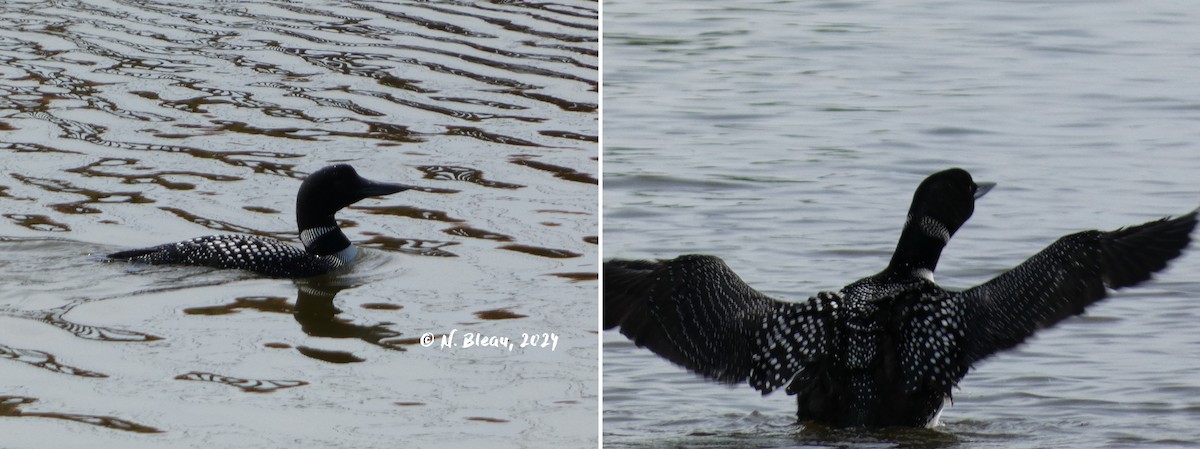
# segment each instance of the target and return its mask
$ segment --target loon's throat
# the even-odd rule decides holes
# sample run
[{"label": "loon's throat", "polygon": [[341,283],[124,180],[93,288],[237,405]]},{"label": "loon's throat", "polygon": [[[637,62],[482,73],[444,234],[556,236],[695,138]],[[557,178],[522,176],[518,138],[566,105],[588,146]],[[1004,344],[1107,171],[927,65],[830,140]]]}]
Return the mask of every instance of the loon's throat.
[{"label": "loon's throat", "polygon": [[948,242],[954,231],[935,218],[925,215],[909,216],[907,220],[887,270],[893,273],[910,273],[916,270],[926,270],[930,276],[935,270],[942,251]]},{"label": "loon's throat", "polygon": [[304,245],[306,251],[313,254],[322,256],[336,254],[345,250],[353,247],[350,241],[336,224],[332,226],[327,226],[304,229],[300,232],[300,238]]}]

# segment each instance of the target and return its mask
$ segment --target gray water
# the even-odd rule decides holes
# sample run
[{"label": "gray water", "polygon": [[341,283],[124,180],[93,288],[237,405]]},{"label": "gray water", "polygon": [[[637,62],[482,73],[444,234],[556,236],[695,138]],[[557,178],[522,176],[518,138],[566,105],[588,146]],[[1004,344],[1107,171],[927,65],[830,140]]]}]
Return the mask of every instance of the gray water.
[{"label": "gray water", "polygon": [[[596,308],[598,237],[598,4],[590,0],[537,3],[431,1],[427,2],[170,2],[116,0],[108,1],[5,1],[0,10],[0,448],[93,447],[595,447],[598,414]],[[336,162],[351,163],[366,178],[418,186],[416,190],[363,201],[337,215],[345,231],[363,250],[353,271],[302,281],[268,279],[242,272],[101,262],[99,254],[225,232],[262,235],[298,242],[294,214],[295,191],[307,173]],[[461,346],[466,333],[514,339],[512,350]],[[452,333],[460,347],[422,346],[421,336]],[[521,346],[523,335],[554,334],[554,346]]]},{"label": "gray water", "polygon": [[[1200,8],[1188,2],[1038,2],[613,0],[605,2],[604,123],[604,257],[649,258],[694,253],[719,255],[752,286],[779,299],[798,301],[881,270],[892,251],[915,186],[929,173],[957,165],[998,186],[978,202],[974,216],[945,250],[937,275],[942,286],[964,289],[1005,271],[1065,234],[1086,229],[1113,229],[1200,207]],[[608,332],[603,335],[604,443],[615,447],[1184,447],[1200,442],[1200,277],[1200,248],[1194,248],[1146,285],[1116,293],[1084,315],[1042,332],[1024,346],[982,362],[960,384],[937,429],[931,431],[837,432],[794,425],[795,399],[779,392],[765,397],[747,386],[729,387],[707,382]]]}]

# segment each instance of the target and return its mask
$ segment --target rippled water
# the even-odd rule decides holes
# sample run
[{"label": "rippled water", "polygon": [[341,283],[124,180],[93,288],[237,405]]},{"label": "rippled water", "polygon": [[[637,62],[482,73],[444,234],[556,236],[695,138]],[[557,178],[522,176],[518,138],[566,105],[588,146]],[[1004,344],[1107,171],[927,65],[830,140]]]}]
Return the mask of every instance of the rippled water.
[{"label": "rippled water", "polygon": [[[598,5],[595,1],[521,2],[172,2],[113,0],[0,2],[0,301],[0,447],[468,447],[583,447],[596,445],[597,381],[596,315],[598,83]],[[96,254],[229,231],[298,241],[293,217],[296,188],[307,173],[334,162],[349,162],[367,178],[416,185],[422,189],[364,201],[338,215],[348,235],[366,249],[352,273],[303,281],[267,279],[241,272],[100,262]],[[422,347],[420,336],[455,332],[499,337],[553,334],[557,345],[504,349]]]},{"label": "rippled water", "polygon": [[[926,174],[956,165],[999,185],[978,203],[974,216],[948,246],[939,266],[938,281],[951,288],[966,288],[1000,273],[1067,233],[1090,228],[1109,229],[1188,211],[1200,205],[1200,77],[1200,10],[1181,3],[1074,2],[798,1],[605,1],[604,257],[647,258],[693,253],[718,254],[753,287],[779,298],[799,301],[821,290],[831,290],[883,268],[893,248],[914,188]],[[1200,316],[1200,248],[1194,248],[1148,285],[1116,294],[1081,317],[1039,334],[1030,344],[980,363],[964,380],[936,431],[840,432],[794,426],[795,398],[778,393],[763,397],[747,386],[728,387],[707,382],[608,332],[604,333],[604,442],[612,447],[1171,447],[1195,445],[1200,438],[1200,336],[1193,327]]]}]

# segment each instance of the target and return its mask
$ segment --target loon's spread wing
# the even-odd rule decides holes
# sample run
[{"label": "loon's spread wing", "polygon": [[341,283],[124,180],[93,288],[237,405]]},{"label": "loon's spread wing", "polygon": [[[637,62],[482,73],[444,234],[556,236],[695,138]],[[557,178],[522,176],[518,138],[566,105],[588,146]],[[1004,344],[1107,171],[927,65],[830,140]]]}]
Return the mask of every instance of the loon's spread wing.
[{"label": "loon's spread wing", "polygon": [[337,268],[343,264],[337,257],[312,255],[297,247],[278,240],[252,236],[230,234],[200,237],[189,240],[146,248],[123,251],[107,255],[108,258],[153,264],[178,264],[229,269],[241,269],[269,276],[294,278],[319,275]]},{"label": "loon's spread wing", "polygon": [[1104,298],[1107,293],[1105,287],[1114,289],[1136,285],[1150,278],[1153,273],[1162,269],[1190,243],[1190,234],[1197,224],[1197,210],[1179,217],[1162,219],[1109,232],[1087,231],[1065,236],[1015,268],[985,283],[955,295],[953,300],[963,302],[952,306],[964,312],[966,363],[971,364],[999,351],[1016,346],[1040,329],[1052,326],[1066,318],[1082,313],[1086,307]]},{"label": "loon's spread wing", "polygon": [[748,380],[752,386],[765,394],[790,381],[805,366],[828,354],[837,297],[831,294],[824,294],[803,303],[788,303],[775,300],[753,289],[738,277],[721,259],[713,256],[688,255],[669,260],[652,261],[610,260],[604,264],[604,286],[603,327],[608,330],[619,326],[621,333],[636,343],[673,362],[705,376],[725,382],[738,383]]}]

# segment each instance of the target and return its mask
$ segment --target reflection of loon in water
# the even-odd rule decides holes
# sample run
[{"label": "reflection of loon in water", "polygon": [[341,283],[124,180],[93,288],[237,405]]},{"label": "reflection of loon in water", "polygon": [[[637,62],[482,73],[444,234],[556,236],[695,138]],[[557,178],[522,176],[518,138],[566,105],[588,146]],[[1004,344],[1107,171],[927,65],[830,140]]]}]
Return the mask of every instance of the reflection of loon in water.
[{"label": "reflection of loon in water", "polygon": [[108,254],[109,259],[158,264],[175,264],[246,270],[273,277],[298,278],[321,275],[350,264],[357,255],[357,249],[344,234],[333,217],[336,212],[367,197],[391,194],[412,188],[404,185],[370,181],[358,175],[350,165],[340,164],[323,168],[313,173],[301,184],[296,200],[296,217],[303,249],[276,239],[241,235],[219,235],[202,237],[180,242]]},{"label": "reflection of loon in water", "polygon": [[[340,315],[344,312],[334,305],[335,298],[341,291],[356,288],[362,284],[347,284],[343,279],[315,278],[296,281],[297,295],[293,306],[285,297],[254,296],[237,298],[233,302],[221,305],[189,308],[183,311],[188,315],[217,316],[224,315],[247,309],[268,313],[279,313],[290,314],[300,326],[304,334],[315,337],[344,339],[353,338],[390,350],[405,351],[406,340],[397,338],[404,334],[390,328],[395,323],[385,322],[370,325],[358,324]],[[302,346],[297,349],[307,356],[327,361],[360,361],[351,354],[334,351],[326,351]]]},{"label": "reflection of loon in water", "polygon": [[1187,246],[1197,222],[1197,211],[1108,232],[1086,231],[1065,236],[1011,270],[965,291],[949,291],[935,284],[932,276],[944,246],[973,213],[974,204],[992,185],[975,183],[965,170],[952,169],[930,175],[918,188],[891,262],[882,272],[849,284],[837,292],[821,292],[804,302],[781,302],[752,289],[716,256],[687,255],[668,260],[611,260],[604,263],[603,328],[617,328],[639,346],[711,379],[732,383],[747,382],[765,395],[781,387],[798,399],[798,419],[840,426],[918,426],[934,424],[951,390],[976,362],[1021,343],[1038,331],[1079,313],[1108,294],[1106,290],[1138,285],[1163,268]]},{"label": "reflection of loon in water", "polygon": [[355,324],[336,315],[343,312],[334,305],[334,298],[342,290],[356,286],[351,285],[338,285],[333,283],[297,282],[298,294],[293,315],[305,334],[316,337],[337,338],[356,338],[368,343],[388,349],[404,351],[405,349],[389,340],[402,334],[387,327],[390,323],[381,323],[368,326]]}]

